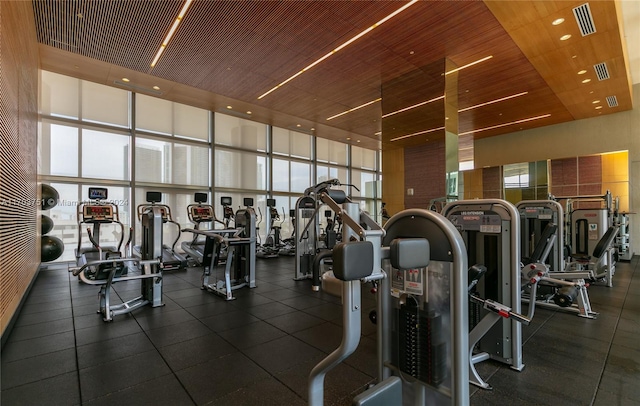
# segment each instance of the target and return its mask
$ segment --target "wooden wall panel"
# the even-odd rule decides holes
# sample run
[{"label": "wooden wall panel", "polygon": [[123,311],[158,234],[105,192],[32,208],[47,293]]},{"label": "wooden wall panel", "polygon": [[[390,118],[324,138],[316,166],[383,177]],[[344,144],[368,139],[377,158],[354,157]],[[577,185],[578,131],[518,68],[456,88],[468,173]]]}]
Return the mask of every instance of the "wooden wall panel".
[{"label": "wooden wall panel", "polygon": [[404,209],[404,195],[405,191],[404,184],[404,149],[400,148],[385,148],[382,152],[382,201],[386,203],[386,208],[389,214],[392,215]]},{"label": "wooden wall panel", "polygon": [[37,130],[38,50],[32,4],[24,1],[1,1],[0,6],[0,70],[2,74],[0,80],[0,169],[0,210],[0,331],[4,342],[6,329],[35,275],[39,265],[40,249],[38,227],[38,193],[36,173],[37,163]]},{"label": "wooden wall panel", "polygon": [[483,168],[482,172],[483,182],[483,198],[488,199],[499,199],[503,198],[502,193],[502,183],[503,183],[501,167],[492,167],[488,168]]},{"label": "wooden wall panel", "polygon": [[405,148],[404,156],[405,160],[404,168],[405,178],[405,189],[413,188],[414,192],[413,196],[405,195],[405,208],[428,208],[430,199],[443,197],[446,195],[445,184],[446,177],[445,167],[446,157],[444,140],[433,142],[421,146]]}]

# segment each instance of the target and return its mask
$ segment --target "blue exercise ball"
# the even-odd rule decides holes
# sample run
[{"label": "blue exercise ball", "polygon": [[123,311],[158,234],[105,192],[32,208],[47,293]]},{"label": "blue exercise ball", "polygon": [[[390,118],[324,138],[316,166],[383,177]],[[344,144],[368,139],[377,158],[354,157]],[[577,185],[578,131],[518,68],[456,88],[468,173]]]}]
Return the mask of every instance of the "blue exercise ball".
[{"label": "blue exercise ball", "polygon": [[41,217],[41,234],[44,235],[48,233],[52,230],[54,226],[54,222],[53,221],[49,216],[42,214]]},{"label": "blue exercise ball", "polygon": [[47,184],[41,184],[41,197],[42,205],[41,203],[42,210],[48,210],[56,206],[58,202],[59,198],[59,194],[57,190],[51,186]]},{"label": "blue exercise ball", "polygon": [[59,238],[51,236],[46,235],[41,237],[41,262],[49,262],[54,260],[60,257],[64,250],[64,246],[63,242]]}]

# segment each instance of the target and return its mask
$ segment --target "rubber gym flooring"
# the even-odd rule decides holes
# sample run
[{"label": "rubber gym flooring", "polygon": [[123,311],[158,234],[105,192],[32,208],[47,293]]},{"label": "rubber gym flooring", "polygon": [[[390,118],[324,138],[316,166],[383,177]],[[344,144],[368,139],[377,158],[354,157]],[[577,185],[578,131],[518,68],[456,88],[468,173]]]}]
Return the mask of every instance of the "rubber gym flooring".
[{"label": "rubber gym flooring", "polygon": [[[47,269],[40,272],[1,354],[1,385],[0,402],[3,406],[22,405],[306,405],[307,379],[312,367],[339,345],[341,334],[341,308],[339,299],[310,290],[310,281],[293,281],[293,257],[257,261],[257,288],[236,290],[237,300],[229,302],[199,289],[201,271],[196,268],[164,275],[164,308],[142,308],[131,314],[117,316],[112,323],[104,323],[96,312],[98,306],[97,287],[84,285],[64,269]],[[601,314],[596,320],[587,320],[568,313],[538,309],[532,324],[523,328],[525,369],[519,373],[489,360],[478,367],[480,373],[494,388],[490,391],[471,388],[470,405],[640,405],[640,273],[636,273],[639,261],[637,256],[630,262],[618,262],[613,288],[592,285],[589,290],[593,309]],[[326,380],[325,405],[349,405],[352,397],[373,381],[376,369],[375,328],[366,317],[375,302],[367,287],[363,292],[362,340],[358,351],[328,375]],[[131,282],[116,285],[117,292],[124,297],[134,296],[139,287]]]}]

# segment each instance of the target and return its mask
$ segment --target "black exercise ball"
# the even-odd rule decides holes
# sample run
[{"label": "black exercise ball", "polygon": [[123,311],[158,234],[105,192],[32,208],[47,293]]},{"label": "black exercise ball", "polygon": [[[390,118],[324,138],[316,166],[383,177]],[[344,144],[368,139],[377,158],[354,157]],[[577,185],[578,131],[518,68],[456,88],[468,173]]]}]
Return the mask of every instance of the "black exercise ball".
[{"label": "black exercise ball", "polygon": [[56,189],[51,186],[47,184],[42,184],[41,191],[42,210],[48,210],[56,206],[58,202],[59,198],[59,194]]},{"label": "black exercise ball", "polygon": [[42,216],[41,214],[41,231],[42,235],[44,235],[48,233],[53,229],[54,225],[54,223],[52,219],[48,216],[43,214]]},{"label": "black exercise ball", "polygon": [[54,260],[60,257],[64,250],[64,244],[59,238],[45,235],[41,237],[41,262],[49,262]]}]

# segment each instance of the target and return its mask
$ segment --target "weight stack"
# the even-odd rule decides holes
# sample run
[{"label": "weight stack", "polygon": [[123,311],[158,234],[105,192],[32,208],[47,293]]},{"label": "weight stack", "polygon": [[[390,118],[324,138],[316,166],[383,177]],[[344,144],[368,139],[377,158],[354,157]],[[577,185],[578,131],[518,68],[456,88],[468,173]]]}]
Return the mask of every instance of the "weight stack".
[{"label": "weight stack", "polygon": [[447,344],[442,338],[442,317],[434,312],[422,311],[415,307],[403,305],[398,311],[399,323],[399,367],[401,371],[412,376],[429,385],[438,386],[446,377]]}]

